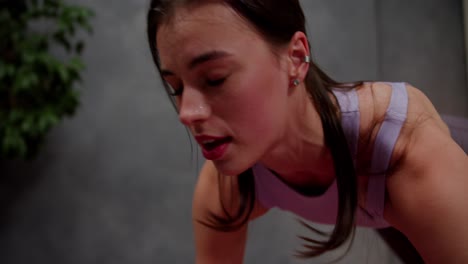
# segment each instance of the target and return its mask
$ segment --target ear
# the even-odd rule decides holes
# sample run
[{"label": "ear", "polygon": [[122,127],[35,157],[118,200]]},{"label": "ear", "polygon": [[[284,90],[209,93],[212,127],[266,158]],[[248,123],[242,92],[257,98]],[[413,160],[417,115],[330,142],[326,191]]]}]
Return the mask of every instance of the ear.
[{"label": "ear", "polygon": [[298,31],[293,36],[289,44],[288,50],[289,74],[291,79],[298,79],[301,83],[305,78],[309,69],[309,63],[305,61],[306,56],[310,57],[310,53],[308,40],[306,35],[302,32]]}]

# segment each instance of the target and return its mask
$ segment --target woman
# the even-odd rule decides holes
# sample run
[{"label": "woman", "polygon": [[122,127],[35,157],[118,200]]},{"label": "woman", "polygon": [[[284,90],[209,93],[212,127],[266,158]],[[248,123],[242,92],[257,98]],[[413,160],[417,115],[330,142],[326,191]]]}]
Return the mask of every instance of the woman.
[{"label": "woman", "polygon": [[193,201],[193,216],[196,241],[197,263],[242,263],[248,223],[274,207],[290,211],[307,220],[335,224],[335,230],[321,241],[305,238],[308,243],[301,256],[312,257],[338,247],[352,235],[355,225],[378,228],[392,225],[407,236],[427,263],[468,263],[468,251],[462,249],[468,241],[468,228],[464,223],[468,216],[468,194],[464,190],[468,183],[468,159],[462,149],[451,139],[449,131],[427,98],[415,88],[403,83],[381,83],[363,82],[344,84],[333,81],[312,62],[302,9],[297,0],[192,1],[152,0],[148,17],[148,36],[153,57],[167,90],[172,96],[181,121],[190,131],[198,142],[207,161],[200,173]]}]

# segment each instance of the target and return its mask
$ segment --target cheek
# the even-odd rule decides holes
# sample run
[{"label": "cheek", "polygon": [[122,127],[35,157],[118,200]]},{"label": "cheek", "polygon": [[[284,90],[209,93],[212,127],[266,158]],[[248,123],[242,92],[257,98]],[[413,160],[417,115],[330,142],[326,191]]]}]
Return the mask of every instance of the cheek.
[{"label": "cheek", "polygon": [[[246,140],[273,140],[274,137],[278,137],[284,129],[287,110],[286,106],[287,98],[287,80],[282,79],[281,74],[273,74],[276,71],[271,71],[261,70],[249,75],[245,74],[238,84],[229,100],[226,100],[224,106],[232,110],[227,112],[226,120],[229,126],[237,136]],[[269,71],[271,74],[264,73]]]}]

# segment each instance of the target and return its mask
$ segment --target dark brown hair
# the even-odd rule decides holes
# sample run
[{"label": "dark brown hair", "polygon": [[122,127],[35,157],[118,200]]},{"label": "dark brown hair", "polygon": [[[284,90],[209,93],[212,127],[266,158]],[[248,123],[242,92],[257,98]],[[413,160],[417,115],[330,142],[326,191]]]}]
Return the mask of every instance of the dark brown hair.
[{"label": "dark brown hair", "polygon": [[[304,250],[298,252],[298,256],[306,258],[316,256],[340,246],[353,235],[355,227],[355,213],[357,206],[357,182],[355,170],[347,141],[340,122],[339,109],[331,100],[332,88],[341,88],[345,89],[360,86],[362,82],[347,84],[336,82],[320,69],[315,63],[311,62],[305,81],[306,87],[319,114],[322,122],[326,145],[330,150],[333,159],[339,196],[338,213],[334,229],[326,240],[319,240],[302,237],[307,243]],[[272,47],[288,44],[295,33],[299,31],[306,33],[304,14],[298,0],[217,0],[231,8],[252,25]],[[255,200],[255,185],[252,170],[250,169],[237,176],[241,201],[237,214],[231,215],[227,211],[221,216],[210,213],[208,221],[200,221],[204,224],[218,230],[227,231],[235,230],[246,224],[253,209]],[[157,32],[161,24],[171,17],[177,5],[188,4],[199,4],[210,0],[152,0],[148,14],[147,24],[147,32],[151,51],[156,67],[160,70],[156,39]],[[319,235],[327,235],[302,222],[301,223]],[[163,81],[164,87],[168,89],[167,84]]]}]

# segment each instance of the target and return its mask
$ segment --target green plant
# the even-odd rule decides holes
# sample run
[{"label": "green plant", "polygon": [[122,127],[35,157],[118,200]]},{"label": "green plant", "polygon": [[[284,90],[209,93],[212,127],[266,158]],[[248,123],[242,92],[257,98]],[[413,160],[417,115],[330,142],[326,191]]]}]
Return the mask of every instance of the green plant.
[{"label": "green plant", "polygon": [[[79,96],[77,90],[73,86],[82,79],[80,75],[84,67],[80,57],[85,42],[76,36],[82,29],[90,33],[92,28],[89,23],[93,13],[89,8],[67,4],[60,0],[0,0],[0,134],[0,159],[30,159],[36,156],[48,132],[65,117],[73,115],[79,103]],[[60,57],[54,53],[62,53]]]}]

